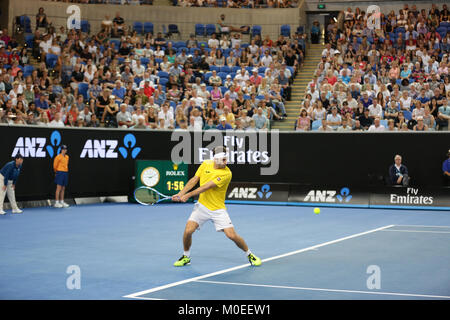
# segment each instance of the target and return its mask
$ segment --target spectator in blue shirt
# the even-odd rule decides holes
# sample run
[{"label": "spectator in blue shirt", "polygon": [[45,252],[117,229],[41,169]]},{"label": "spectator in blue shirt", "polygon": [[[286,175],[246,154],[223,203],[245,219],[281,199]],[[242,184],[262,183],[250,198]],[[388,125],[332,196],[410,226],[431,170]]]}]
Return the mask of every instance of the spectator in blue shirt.
[{"label": "spectator in blue shirt", "polygon": [[449,148],[447,155],[448,159],[446,159],[443,163],[442,168],[443,174],[444,186],[450,186],[450,150]]},{"label": "spectator in blue shirt", "polygon": [[23,158],[21,154],[17,154],[14,160],[7,163],[0,171],[0,214],[4,216],[3,204],[5,196],[7,194],[13,213],[23,213],[18,207],[15,198],[15,186],[22,167],[23,162]]},{"label": "spectator in blue shirt", "polygon": [[46,93],[42,93],[39,98],[35,99],[35,103],[36,109],[40,111],[41,110],[45,110],[49,108],[48,98],[48,94]]},{"label": "spectator in blue shirt", "polygon": [[115,96],[116,100],[122,102],[124,97],[126,93],[126,90],[123,86],[122,88],[122,83],[119,79],[115,82],[115,86],[111,93],[111,94]]},{"label": "spectator in blue shirt", "polygon": [[226,122],[226,118],[225,117],[221,117],[220,120],[219,124],[217,125],[216,129],[221,130],[231,130],[233,129],[231,125]]}]

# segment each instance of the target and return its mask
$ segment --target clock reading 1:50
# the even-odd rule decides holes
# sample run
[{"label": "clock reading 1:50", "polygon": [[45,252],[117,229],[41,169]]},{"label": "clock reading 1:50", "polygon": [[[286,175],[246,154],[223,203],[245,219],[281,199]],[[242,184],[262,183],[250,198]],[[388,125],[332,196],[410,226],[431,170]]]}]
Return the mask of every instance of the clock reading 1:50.
[{"label": "clock reading 1:50", "polygon": [[177,191],[181,191],[184,187],[184,181],[168,181],[167,184],[167,190],[170,191],[172,190]]}]

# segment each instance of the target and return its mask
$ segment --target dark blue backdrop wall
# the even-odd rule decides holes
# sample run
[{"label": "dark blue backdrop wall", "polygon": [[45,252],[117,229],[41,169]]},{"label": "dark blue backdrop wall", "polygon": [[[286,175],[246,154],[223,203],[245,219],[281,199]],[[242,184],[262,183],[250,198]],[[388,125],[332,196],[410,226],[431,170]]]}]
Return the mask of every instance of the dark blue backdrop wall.
[{"label": "dark blue backdrop wall", "polygon": [[[346,185],[356,187],[367,187],[383,183],[383,176],[386,176],[395,154],[401,154],[412,178],[412,185],[426,187],[442,185],[442,164],[450,147],[450,133],[444,132],[412,133],[280,133],[277,138],[269,134],[267,151],[274,165],[278,154],[278,172],[274,175],[261,175],[261,168],[268,168],[270,164],[237,163],[230,165],[234,182],[244,181],[299,184],[322,186]],[[172,132],[162,131],[87,129],[57,129],[34,127],[0,126],[0,140],[1,144],[0,165],[3,166],[18,151],[25,156],[23,169],[17,185],[16,195],[19,200],[48,199],[53,197],[54,190],[52,162],[61,144],[65,144],[69,146],[70,164],[69,186],[67,192],[68,197],[127,195],[133,188],[134,163],[136,159],[163,160],[170,160],[173,148],[179,145],[179,141],[172,141]],[[205,141],[199,143],[193,139],[189,143],[192,151],[189,158],[193,163],[199,147],[206,147],[211,142]],[[194,163],[189,166],[190,176],[194,173],[198,164]],[[222,133],[230,147],[230,133]]]}]

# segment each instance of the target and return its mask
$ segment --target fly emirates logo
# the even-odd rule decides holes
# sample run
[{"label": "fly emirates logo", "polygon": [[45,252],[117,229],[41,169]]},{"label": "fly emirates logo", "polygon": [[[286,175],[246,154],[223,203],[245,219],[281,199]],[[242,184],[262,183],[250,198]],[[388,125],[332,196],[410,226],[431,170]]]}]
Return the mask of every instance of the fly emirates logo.
[{"label": "fly emirates logo", "polygon": [[432,205],[433,203],[433,197],[431,196],[426,196],[419,194],[419,189],[411,188],[407,188],[406,195],[391,194],[390,197],[390,203],[393,204],[404,204],[425,205]]}]

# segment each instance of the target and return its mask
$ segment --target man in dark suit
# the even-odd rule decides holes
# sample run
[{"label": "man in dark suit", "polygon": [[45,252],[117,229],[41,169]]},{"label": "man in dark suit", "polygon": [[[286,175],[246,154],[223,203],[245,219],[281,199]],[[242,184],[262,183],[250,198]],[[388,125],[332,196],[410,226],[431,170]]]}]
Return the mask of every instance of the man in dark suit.
[{"label": "man in dark suit", "polygon": [[409,184],[409,177],[408,170],[406,166],[402,164],[402,158],[399,154],[394,157],[394,164],[390,166],[389,171],[389,176],[391,184],[393,185],[408,186]]}]

